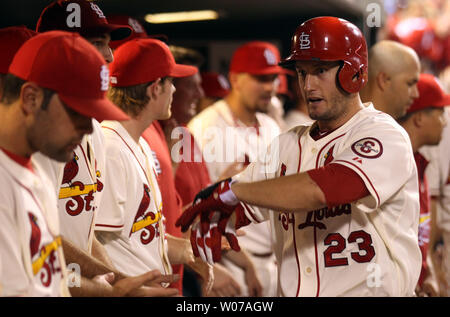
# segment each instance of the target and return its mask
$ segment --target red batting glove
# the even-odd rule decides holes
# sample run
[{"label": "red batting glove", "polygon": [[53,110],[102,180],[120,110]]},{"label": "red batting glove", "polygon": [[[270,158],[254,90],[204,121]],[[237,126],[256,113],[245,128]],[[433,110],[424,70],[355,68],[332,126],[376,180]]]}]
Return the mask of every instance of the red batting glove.
[{"label": "red batting glove", "polygon": [[200,229],[203,236],[208,231],[213,211],[217,211],[226,218],[226,217],[231,215],[239,203],[239,201],[231,190],[230,188],[231,182],[231,178],[230,178],[214,184],[204,189],[198,193],[194,199],[193,205],[186,210],[176,221],[176,226],[181,226],[182,232],[186,232],[197,216],[200,215],[201,221]]},{"label": "red batting glove", "polygon": [[212,265],[221,260],[222,248],[222,244],[221,240],[222,234],[226,237],[232,249],[236,251],[240,251],[240,249],[236,235],[234,220],[232,220],[228,216],[223,231],[219,229],[219,222],[225,223],[219,212],[213,212],[208,230],[205,234],[201,234],[199,227],[199,223],[194,224],[191,229],[191,235],[190,239],[193,252],[196,257],[201,257],[204,262],[207,262]]}]

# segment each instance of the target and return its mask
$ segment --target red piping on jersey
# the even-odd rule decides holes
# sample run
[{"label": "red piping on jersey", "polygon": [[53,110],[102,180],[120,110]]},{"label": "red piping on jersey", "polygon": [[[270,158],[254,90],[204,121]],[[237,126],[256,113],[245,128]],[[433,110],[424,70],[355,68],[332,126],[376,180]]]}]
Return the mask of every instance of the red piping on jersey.
[{"label": "red piping on jersey", "polygon": [[102,227],[117,228],[121,228],[125,226],[123,225],[111,225],[101,224],[96,224],[95,226]]},{"label": "red piping on jersey", "polygon": [[[295,237],[296,237],[295,233],[296,233],[295,219],[295,215],[293,215],[293,219],[292,223],[293,227],[293,238],[295,253],[298,271],[298,284],[297,288],[296,297],[300,297],[299,296],[301,281],[301,268],[297,251],[296,241]],[[300,172],[301,162],[301,158],[302,150],[300,141],[300,137],[298,138],[299,154],[299,161],[297,171],[298,174]]]},{"label": "red piping on jersey", "polygon": [[242,202],[243,207],[244,205],[245,211],[246,209],[252,218],[256,223],[260,223],[260,221],[259,220],[255,218],[255,216],[251,210],[247,205],[246,203]]},{"label": "red piping on jersey", "polygon": [[375,192],[378,203],[379,206],[381,204],[379,196],[376,190],[368,176],[361,170],[358,166],[351,162],[343,160],[337,160],[333,162],[344,162],[351,165],[360,171],[365,177],[369,183],[374,192]]},{"label": "red piping on jersey", "polygon": [[[85,152],[83,148],[80,143],[79,148],[81,149],[85,162],[89,171],[91,170],[90,167],[87,162],[87,158]],[[91,231],[90,229],[88,236],[88,241],[89,241],[91,233]],[[96,184],[97,182],[97,180],[92,179],[93,184]],[[94,217],[92,217],[90,227],[92,227],[92,222],[94,221]],[[91,173],[89,173],[90,177],[92,177]],[[95,158],[90,158],[93,159],[95,160]],[[93,208],[95,209],[95,205]],[[95,170],[94,172],[96,172]]]},{"label": "red piping on jersey", "polygon": [[316,161],[316,168],[318,168],[319,159],[321,156],[322,151],[332,142],[337,139],[345,135],[345,133],[344,133],[340,135],[331,140],[322,147],[318,154]]},{"label": "red piping on jersey", "polygon": [[102,126],[102,128],[108,129],[116,133],[121,139],[129,149],[135,158],[137,162],[141,168],[144,173],[144,174],[148,180],[150,179],[147,175],[146,171],[145,170],[140,163],[137,157],[134,152],[128,144],[117,131],[112,128],[108,127]]}]

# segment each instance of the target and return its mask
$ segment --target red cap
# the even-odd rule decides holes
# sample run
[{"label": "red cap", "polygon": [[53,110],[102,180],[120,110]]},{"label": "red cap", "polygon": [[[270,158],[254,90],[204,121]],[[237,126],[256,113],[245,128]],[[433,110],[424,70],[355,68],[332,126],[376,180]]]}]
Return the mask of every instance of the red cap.
[{"label": "red cap", "polygon": [[225,97],[229,92],[230,86],[226,78],[222,75],[218,73],[214,72],[201,72],[202,83],[202,87],[204,91],[206,97],[221,98]]},{"label": "red cap", "polygon": [[51,31],[37,35],[26,42],[17,52],[9,68],[10,73],[24,80],[33,82],[42,87],[55,91],[59,97],[68,107],[85,116],[94,118],[100,121],[105,120],[128,120],[128,116],[106,98],[106,91],[108,90],[109,74],[108,66],[98,51],[87,41],[78,34],[61,31]]},{"label": "red cap", "polygon": [[257,41],[252,41],[240,46],[233,55],[230,67],[230,72],[241,73],[247,73],[257,75],[278,74],[284,73],[288,72],[277,64],[280,62],[280,54],[277,47],[267,42]]},{"label": "red cap", "polygon": [[10,65],[14,56],[18,50],[23,44],[25,42],[32,37],[38,33],[28,29],[24,26],[14,26],[0,29],[0,74],[7,74]]},{"label": "red cap", "polygon": [[84,0],[72,0],[68,1],[62,0],[58,0],[47,6],[42,12],[37,23],[36,32],[43,32],[53,30],[62,30],[72,32],[77,32],[86,37],[96,35],[107,33],[111,35],[111,40],[120,40],[128,37],[131,33],[131,28],[127,26],[121,25],[109,24],[105,16],[99,7],[95,3]]},{"label": "red cap", "polygon": [[125,39],[112,41],[110,43],[110,48],[117,49],[121,45],[130,40],[137,38],[148,38],[148,35],[145,29],[140,22],[133,18],[129,16],[125,15],[113,15],[108,17],[108,22],[113,23],[119,25],[123,25],[131,27],[131,35]]},{"label": "red cap", "polygon": [[137,20],[127,15],[112,15],[108,17],[108,22],[113,23],[118,25],[122,25],[129,26],[132,30],[131,35],[125,39],[119,40],[111,41],[109,45],[112,49],[117,49],[121,45],[130,40],[137,38],[153,38],[158,39],[167,43],[169,38],[163,34],[153,34],[149,35],[146,31],[143,25]]},{"label": "red cap", "polygon": [[430,107],[444,107],[450,105],[450,95],[445,93],[443,88],[441,84],[435,76],[428,74],[421,74],[417,85],[419,93],[419,97],[415,99],[413,103],[406,112],[411,113],[417,111]]},{"label": "red cap", "polygon": [[116,87],[121,87],[132,86],[153,81],[159,78],[168,77],[185,77],[193,75],[198,72],[197,68],[192,66],[176,64],[175,60],[167,44],[157,39],[134,39],[120,46],[114,53],[114,61],[110,64],[111,76],[111,86]]},{"label": "red cap", "polygon": [[280,74],[279,77],[278,76],[280,82],[277,90],[277,94],[285,95],[289,98],[292,99],[293,97],[293,95],[291,91],[289,90],[287,76],[284,74]]}]

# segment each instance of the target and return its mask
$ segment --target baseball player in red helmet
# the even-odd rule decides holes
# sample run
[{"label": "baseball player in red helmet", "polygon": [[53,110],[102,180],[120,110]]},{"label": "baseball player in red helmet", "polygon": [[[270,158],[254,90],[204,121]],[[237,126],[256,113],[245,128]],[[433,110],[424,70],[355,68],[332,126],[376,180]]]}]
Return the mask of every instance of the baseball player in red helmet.
[{"label": "baseball player in red helmet", "polygon": [[252,164],[236,177],[222,181],[199,193],[195,202],[177,222],[185,231],[199,214],[201,220],[192,231],[198,239],[192,241],[194,252],[212,262],[219,260],[218,243],[212,243],[212,248],[196,242],[209,238],[218,242],[221,234],[225,235],[234,249],[239,250],[234,232],[237,228],[252,222],[269,220],[274,234],[274,245],[278,267],[278,294],[282,296],[412,296],[420,274],[421,256],[418,244],[419,207],[417,172],[408,135],[391,117],[374,109],[372,105],[361,103],[359,92],[367,80],[367,46],[361,31],[349,21],[333,17],[316,17],[301,23],[293,36],[291,54],[283,62],[295,65],[299,80],[299,85],[305,96],[310,117],[315,121],[312,125],[300,126],[279,136],[268,149],[266,162]]}]

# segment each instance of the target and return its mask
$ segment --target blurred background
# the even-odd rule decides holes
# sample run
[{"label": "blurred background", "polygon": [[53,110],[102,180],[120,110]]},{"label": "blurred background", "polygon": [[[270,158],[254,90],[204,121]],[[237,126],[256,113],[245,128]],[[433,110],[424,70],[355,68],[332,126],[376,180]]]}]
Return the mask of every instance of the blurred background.
[{"label": "blurred background", "polygon": [[[379,39],[388,38],[395,39],[414,48],[422,58],[425,71],[437,74],[450,64],[450,0],[188,0],[100,0],[96,1],[107,17],[118,14],[131,16],[141,23],[148,34],[166,34],[169,44],[185,46],[196,49],[204,55],[205,59],[202,69],[217,72],[227,76],[229,59],[236,47],[248,40],[263,40],[271,42],[279,48],[283,58],[288,55],[291,37],[298,25],[307,19],[315,16],[328,15],[345,18],[361,28],[370,47]],[[33,30],[41,12],[52,0],[1,0],[0,5],[0,27],[15,25],[25,25]],[[164,23],[156,23],[149,15],[171,12],[189,12],[196,10],[213,10],[216,18],[211,20]],[[188,17],[189,13],[182,13],[182,17]]]}]

